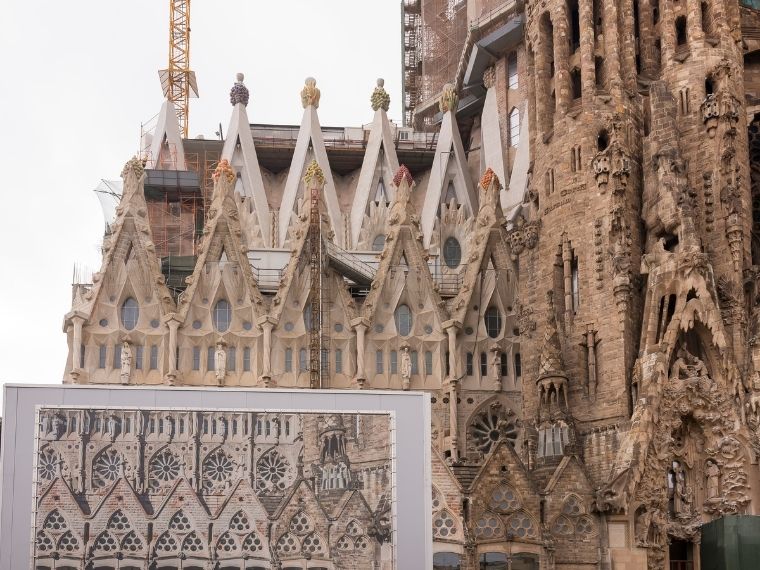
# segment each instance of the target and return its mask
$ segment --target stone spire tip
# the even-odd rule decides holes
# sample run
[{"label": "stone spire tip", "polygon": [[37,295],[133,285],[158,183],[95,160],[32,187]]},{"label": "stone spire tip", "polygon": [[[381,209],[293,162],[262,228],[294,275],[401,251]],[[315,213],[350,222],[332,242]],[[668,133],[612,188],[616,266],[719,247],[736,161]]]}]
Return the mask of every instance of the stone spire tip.
[{"label": "stone spire tip", "polygon": [[243,106],[247,106],[250,95],[249,91],[243,83],[244,77],[244,73],[236,73],[236,82],[233,86],[230,92],[230,101],[233,106],[239,103],[243,104]]}]

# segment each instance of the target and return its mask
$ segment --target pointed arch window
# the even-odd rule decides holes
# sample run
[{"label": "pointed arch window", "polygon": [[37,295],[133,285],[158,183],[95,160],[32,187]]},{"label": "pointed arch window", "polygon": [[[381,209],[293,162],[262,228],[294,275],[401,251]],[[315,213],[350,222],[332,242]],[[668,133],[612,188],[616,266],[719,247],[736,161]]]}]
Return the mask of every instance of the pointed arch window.
[{"label": "pointed arch window", "polygon": [[449,237],[444,241],[443,255],[446,266],[452,269],[457,268],[461,262],[462,252],[460,242],[454,237]]},{"label": "pointed arch window", "polygon": [[509,117],[509,145],[516,148],[519,142],[520,128],[520,118],[519,111],[516,107],[511,110]]},{"label": "pointed arch window", "polygon": [[232,319],[232,311],[230,303],[224,299],[220,299],[216,304],[213,310],[213,323],[216,330],[220,332],[224,332],[228,330]]},{"label": "pointed arch window", "polygon": [[126,330],[133,330],[137,324],[139,316],[139,306],[136,300],[129,296],[123,303],[120,310],[120,314],[122,325]]},{"label": "pointed arch window", "polygon": [[488,336],[492,338],[497,338],[501,332],[502,326],[502,317],[497,307],[489,307],[484,314],[484,322]]},{"label": "pointed arch window", "polygon": [[412,326],[412,314],[408,305],[404,304],[398,306],[395,312],[395,323],[398,333],[402,336],[408,336],[411,334]]},{"label": "pointed arch window", "polygon": [[509,89],[518,89],[519,85],[518,73],[517,58],[517,52],[511,52],[508,57],[507,65],[508,81],[508,85]]},{"label": "pointed arch window", "polygon": [[449,204],[449,203],[457,201],[457,197],[455,185],[453,180],[450,180],[448,184],[446,193],[445,198],[445,203]]}]

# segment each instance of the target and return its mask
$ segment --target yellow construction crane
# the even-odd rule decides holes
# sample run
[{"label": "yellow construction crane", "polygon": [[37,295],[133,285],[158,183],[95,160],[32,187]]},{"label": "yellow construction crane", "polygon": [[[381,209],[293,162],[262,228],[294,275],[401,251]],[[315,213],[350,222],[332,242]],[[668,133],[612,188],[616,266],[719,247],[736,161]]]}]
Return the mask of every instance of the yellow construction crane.
[{"label": "yellow construction crane", "polygon": [[169,35],[169,64],[168,69],[160,70],[159,74],[164,96],[174,104],[177,114],[183,138],[188,138],[189,98],[198,96],[198,92],[195,74],[190,68],[190,0],[170,0]]}]

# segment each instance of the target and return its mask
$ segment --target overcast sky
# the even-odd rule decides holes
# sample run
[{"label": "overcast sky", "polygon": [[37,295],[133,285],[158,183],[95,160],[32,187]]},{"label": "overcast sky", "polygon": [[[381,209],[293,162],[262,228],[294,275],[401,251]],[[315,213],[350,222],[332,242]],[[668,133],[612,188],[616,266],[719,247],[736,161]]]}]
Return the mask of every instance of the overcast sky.
[{"label": "overcast sky", "polygon": [[[101,258],[98,250],[104,221],[94,190],[101,179],[117,179],[123,165],[138,150],[140,126],[157,114],[163,101],[157,71],[168,66],[168,0],[77,0],[73,3],[38,0],[1,0],[0,7],[0,165],[3,178],[0,237],[0,382],[61,383],[66,355],[66,338],[62,331],[63,316],[70,309],[72,269],[75,262],[97,271]],[[314,76],[322,93],[319,114],[322,125],[357,126],[372,120],[369,98],[377,77],[384,77],[391,100],[390,119],[400,123],[401,44],[399,0],[192,0],[191,65],[197,76],[200,98],[191,102],[190,135],[213,138],[220,122],[226,131],[231,111],[228,96],[236,71],[244,72],[251,97],[247,112],[252,123],[300,124],[302,110],[299,93],[305,76]]]}]

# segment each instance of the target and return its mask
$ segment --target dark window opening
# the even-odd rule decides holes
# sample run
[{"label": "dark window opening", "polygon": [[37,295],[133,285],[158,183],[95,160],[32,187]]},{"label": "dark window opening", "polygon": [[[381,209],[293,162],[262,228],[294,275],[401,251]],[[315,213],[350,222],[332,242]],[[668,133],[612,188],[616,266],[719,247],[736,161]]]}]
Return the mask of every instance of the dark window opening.
[{"label": "dark window opening", "polygon": [[694,566],[693,553],[693,543],[670,537],[669,552],[670,570],[693,570]]},{"label": "dark window opening", "polygon": [[603,88],[605,82],[604,77],[604,61],[602,57],[597,56],[595,59],[595,84],[597,88]]},{"label": "dark window opening", "polygon": [[659,9],[659,0],[652,0],[651,6],[652,16],[652,21],[653,25],[656,25],[659,21],[660,14]]},{"label": "dark window opening", "polygon": [[571,52],[575,52],[580,46],[580,30],[579,13],[578,0],[568,0],[567,6],[569,15],[570,33],[570,39],[569,37]]},{"label": "dark window opening", "polygon": [[714,83],[712,79],[708,77],[705,81],[705,94],[706,96],[710,95],[714,93]]},{"label": "dark window opening", "polygon": [[677,46],[682,46],[686,45],[687,41],[687,21],[685,15],[680,15],[682,16],[677,17],[675,21],[676,38]]},{"label": "dark window opening", "polygon": [[701,14],[702,30],[706,36],[711,36],[713,33],[711,16],[709,11],[709,7],[707,2],[701,2]]},{"label": "dark window opening", "polygon": [[471,352],[467,352],[466,355],[466,375],[468,376],[472,376],[473,374],[473,353]]},{"label": "dark window opening", "polygon": [[508,368],[508,358],[506,353],[502,352],[500,355],[500,373],[502,377],[506,377],[509,375]]},{"label": "dark window opening", "polygon": [[487,355],[485,352],[481,352],[480,357],[480,375],[483,377],[487,377],[488,373],[488,368]]},{"label": "dark window opening", "polygon": [[640,22],[639,5],[637,0],[634,0],[633,6],[634,28],[634,48],[636,69],[637,73],[641,73],[641,59],[640,55],[641,51],[640,44]]},{"label": "dark window opening", "polygon": [[520,378],[521,374],[521,355],[519,352],[514,354],[514,362],[515,376]]},{"label": "dark window opening", "polygon": [[604,151],[608,147],[609,143],[609,133],[604,129],[599,132],[597,139],[597,147],[598,151]]},{"label": "dark window opening", "polygon": [[571,84],[572,96],[575,101],[580,98],[582,94],[582,85],[581,74],[580,69],[575,68],[570,72]]}]

